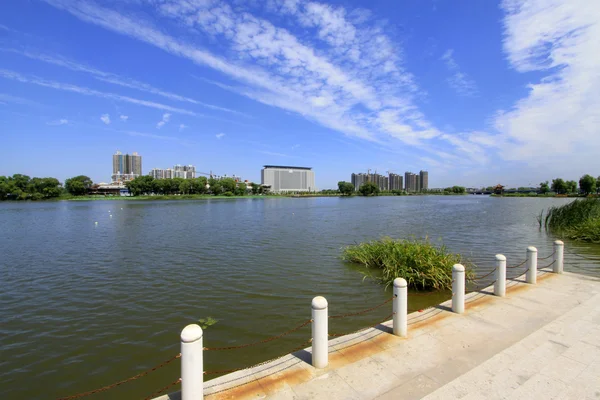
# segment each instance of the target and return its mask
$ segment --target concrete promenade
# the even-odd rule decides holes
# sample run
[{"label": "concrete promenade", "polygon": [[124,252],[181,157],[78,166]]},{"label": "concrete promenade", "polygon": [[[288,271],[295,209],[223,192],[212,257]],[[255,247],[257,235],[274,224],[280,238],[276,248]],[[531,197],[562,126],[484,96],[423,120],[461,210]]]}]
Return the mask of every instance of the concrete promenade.
[{"label": "concrete promenade", "polygon": [[[329,341],[329,367],[315,370],[310,364],[310,348],[263,365],[205,382],[205,399],[265,398],[270,399],[474,399],[600,399],[600,279],[571,273],[560,275],[539,271],[536,285],[525,284],[523,277],[508,281],[506,298],[494,297],[492,287],[467,295],[465,313],[461,315],[450,312],[450,301],[430,309],[409,315],[408,339],[391,335],[391,321],[355,334]],[[180,394],[173,394],[160,399],[178,399]]]}]

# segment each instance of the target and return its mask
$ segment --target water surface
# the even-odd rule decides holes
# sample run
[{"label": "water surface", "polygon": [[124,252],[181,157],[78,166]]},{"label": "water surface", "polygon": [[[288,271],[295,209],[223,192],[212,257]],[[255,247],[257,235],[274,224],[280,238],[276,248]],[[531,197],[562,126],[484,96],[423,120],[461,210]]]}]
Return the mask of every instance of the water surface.
[{"label": "water surface", "polygon": [[[440,240],[452,250],[468,256],[480,267],[479,275],[491,269],[495,253],[506,254],[509,266],[524,260],[527,245],[538,246],[540,256],[551,254],[553,238],[540,231],[535,217],[542,208],[567,203],[569,199],[493,198],[482,196],[417,196],[413,197],[205,200],[199,201],[120,201],[0,203],[0,272],[0,349],[0,398],[55,398],[89,390],[126,378],[155,365],[179,352],[179,334],[183,326],[209,316],[219,321],[205,331],[205,347],[228,346],[261,340],[282,332],[310,318],[310,300],[318,294],[328,298],[331,315],[356,311],[381,303],[392,295],[381,286],[361,276],[360,268],[342,263],[339,258],[342,246],[386,236],[402,238],[411,235]],[[216,370],[244,367],[290,351],[310,337],[310,325],[282,339],[243,350],[206,353],[205,369]],[[146,377],[92,398],[141,399],[180,376],[178,361]],[[391,304],[372,313],[330,322],[331,332],[346,332],[376,323],[391,312]],[[409,306],[413,311],[446,300],[448,293],[428,298],[412,297]],[[600,246],[566,244],[569,250],[588,255],[600,255]],[[567,256],[566,270],[581,271],[573,268],[597,268],[581,259]]]}]

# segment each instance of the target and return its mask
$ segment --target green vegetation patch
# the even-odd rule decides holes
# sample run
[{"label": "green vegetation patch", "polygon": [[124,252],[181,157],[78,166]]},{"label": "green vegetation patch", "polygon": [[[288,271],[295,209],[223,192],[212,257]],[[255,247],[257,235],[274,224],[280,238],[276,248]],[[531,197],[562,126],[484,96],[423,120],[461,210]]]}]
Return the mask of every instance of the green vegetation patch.
[{"label": "green vegetation patch", "polygon": [[394,239],[386,237],[381,239],[349,246],[343,249],[342,259],[347,262],[360,264],[367,268],[380,270],[381,274],[377,279],[382,283],[388,285],[392,284],[394,279],[400,277],[407,280],[409,287],[419,290],[450,290],[452,286],[452,265],[459,263],[466,267],[466,279],[471,280],[474,276],[473,269],[471,263],[463,259],[461,255],[450,253],[444,245],[436,246],[427,239],[423,240],[413,239]]},{"label": "green vegetation patch", "polygon": [[[552,207],[547,211],[544,222],[545,228],[556,234],[573,240],[600,243],[600,198],[587,198],[576,200],[568,204],[558,207]],[[541,220],[542,214],[537,219]]]}]

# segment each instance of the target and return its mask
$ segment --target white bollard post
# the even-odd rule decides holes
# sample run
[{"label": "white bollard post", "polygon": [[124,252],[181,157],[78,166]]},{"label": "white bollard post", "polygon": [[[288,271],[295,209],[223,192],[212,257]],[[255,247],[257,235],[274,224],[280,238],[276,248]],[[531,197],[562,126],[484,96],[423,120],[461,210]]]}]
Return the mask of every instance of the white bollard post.
[{"label": "white bollard post", "polygon": [[530,246],[527,249],[527,261],[526,263],[527,267],[526,278],[526,282],[530,284],[536,284],[537,276],[537,256],[538,252],[536,247]]},{"label": "white bollard post", "polygon": [[461,315],[464,311],[465,299],[465,269],[463,265],[459,264],[455,264],[452,269],[452,311]]},{"label": "white bollard post", "polygon": [[393,334],[402,337],[407,337],[407,281],[402,278],[396,278],[393,283],[393,296],[394,294],[393,303]]},{"label": "white bollard post", "polygon": [[564,266],[564,243],[557,239],[554,243],[553,272],[555,273],[562,274]]},{"label": "white bollard post", "polygon": [[494,284],[494,295],[501,297],[505,297],[506,293],[506,257],[500,253],[495,256],[496,260],[496,280]]},{"label": "white bollard post", "polygon": [[325,368],[328,364],[328,304],[326,299],[320,295],[312,299],[312,365],[316,368]]},{"label": "white bollard post", "polygon": [[181,400],[203,400],[203,332],[201,327],[196,324],[190,324],[185,327],[181,333]]}]

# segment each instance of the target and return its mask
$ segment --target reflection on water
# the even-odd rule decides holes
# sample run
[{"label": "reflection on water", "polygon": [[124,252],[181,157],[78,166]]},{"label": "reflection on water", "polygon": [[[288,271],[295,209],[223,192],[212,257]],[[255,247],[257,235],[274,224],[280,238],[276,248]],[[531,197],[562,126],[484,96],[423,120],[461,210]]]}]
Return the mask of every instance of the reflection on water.
[{"label": "reflection on water", "polygon": [[[477,196],[451,197],[424,196],[418,197],[267,199],[148,202],[144,201],[113,201],[0,204],[1,249],[0,316],[0,346],[4,352],[0,362],[1,396],[8,398],[52,398],[84,391],[125,378],[168,359],[179,351],[179,333],[185,325],[210,316],[219,321],[205,331],[205,345],[211,347],[235,345],[255,341],[282,332],[310,317],[310,300],[318,294],[327,297],[332,315],[356,311],[384,302],[392,293],[362,276],[356,268],[340,262],[340,249],[348,244],[382,237],[427,236],[474,260],[481,275],[491,270],[496,252],[506,254],[509,266],[524,260],[527,245],[537,246],[541,257],[552,253],[552,238],[539,230],[535,217],[542,208],[567,203],[568,199],[492,198]],[[235,351],[206,354],[205,368],[213,370],[241,367],[282,354],[304,342],[311,335],[309,326],[269,344]],[[114,389],[105,398],[135,398],[145,396],[180,376],[177,361],[145,379]],[[390,313],[391,306],[351,318],[331,321],[331,332],[346,332],[375,323]],[[565,269],[593,273],[599,269],[594,263],[568,255]],[[414,311],[449,298],[449,292],[430,297],[414,296],[408,306]],[[587,255],[600,255],[600,246],[567,244],[567,249]]]}]

